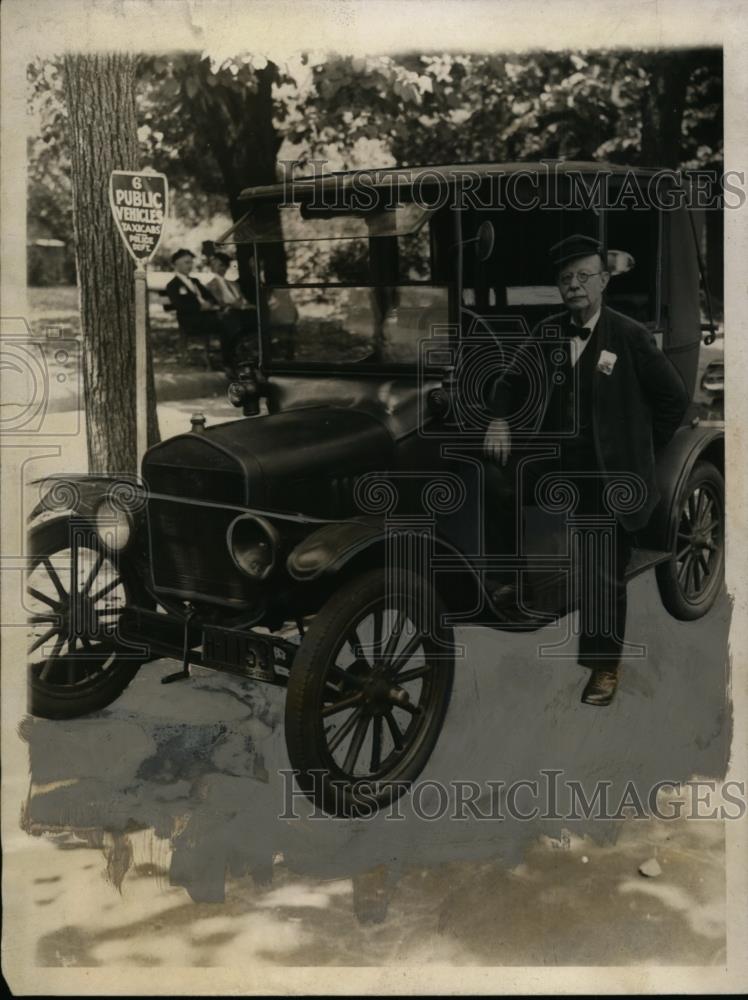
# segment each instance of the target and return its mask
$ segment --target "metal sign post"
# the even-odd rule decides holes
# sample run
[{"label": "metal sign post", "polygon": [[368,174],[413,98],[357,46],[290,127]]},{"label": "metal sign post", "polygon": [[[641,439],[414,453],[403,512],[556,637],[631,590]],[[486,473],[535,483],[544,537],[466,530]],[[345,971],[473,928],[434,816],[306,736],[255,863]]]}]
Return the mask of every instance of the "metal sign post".
[{"label": "metal sign post", "polygon": [[138,470],[148,446],[147,423],[147,280],[145,265],[138,264],[134,272],[135,286],[135,366],[136,388],[136,431],[137,465]]},{"label": "metal sign post", "polygon": [[110,177],[109,196],[114,219],[126,247],[136,263],[134,275],[135,309],[136,446],[138,468],[148,445],[147,436],[147,264],[155,252],[160,242],[168,209],[168,182],[164,174],[124,171],[113,171]]}]

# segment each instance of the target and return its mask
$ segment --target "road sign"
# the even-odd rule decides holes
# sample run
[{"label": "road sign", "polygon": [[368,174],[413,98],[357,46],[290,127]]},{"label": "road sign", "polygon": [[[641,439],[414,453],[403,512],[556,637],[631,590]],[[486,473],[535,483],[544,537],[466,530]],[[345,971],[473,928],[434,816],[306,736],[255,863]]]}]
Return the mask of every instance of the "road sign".
[{"label": "road sign", "polygon": [[160,242],[167,213],[168,183],[164,174],[126,171],[113,171],[110,176],[109,195],[114,219],[128,251],[136,262],[135,279],[135,327],[136,403],[136,439],[138,467],[147,448],[147,292],[145,267],[155,252]]},{"label": "road sign", "polygon": [[135,260],[138,267],[143,267],[155,253],[160,241],[167,213],[168,183],[164,174],[123,171],[113,171],[110,177],[109,193],[111,206],[115,221],[126,247]]}]

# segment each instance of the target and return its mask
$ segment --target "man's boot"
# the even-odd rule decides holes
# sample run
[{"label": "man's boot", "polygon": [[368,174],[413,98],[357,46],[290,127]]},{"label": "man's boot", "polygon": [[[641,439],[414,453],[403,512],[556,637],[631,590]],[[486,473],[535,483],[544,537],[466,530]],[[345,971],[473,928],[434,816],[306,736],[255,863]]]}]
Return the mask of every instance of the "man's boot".
[{"label": "man's boot", "polygon": [[589,680],[584,689],[581,700],[585,704],[596,706],[606,706],[611,703],[617,690],[618,680],[618,670],[593,669]]}]

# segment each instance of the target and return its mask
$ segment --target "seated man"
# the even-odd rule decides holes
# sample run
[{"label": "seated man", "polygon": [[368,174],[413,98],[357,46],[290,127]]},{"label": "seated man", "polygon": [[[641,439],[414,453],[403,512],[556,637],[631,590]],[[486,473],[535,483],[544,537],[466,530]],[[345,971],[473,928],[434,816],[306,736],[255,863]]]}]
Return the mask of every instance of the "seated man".
[{"label": "seated man", "polygon": [[231,332],[223,322],[220,313],[220,306],[215,297],[197,278],[191,277],[190,273],[194,264],[195,256],[188,249],[179,249],[170,257],[176,274],[166,286],[166,291],[175,310],[180,328],[184,335],[192,335],[208,337],[215,335],[219,337],[223,362],[229,374],[232,364],[233,342]]}]

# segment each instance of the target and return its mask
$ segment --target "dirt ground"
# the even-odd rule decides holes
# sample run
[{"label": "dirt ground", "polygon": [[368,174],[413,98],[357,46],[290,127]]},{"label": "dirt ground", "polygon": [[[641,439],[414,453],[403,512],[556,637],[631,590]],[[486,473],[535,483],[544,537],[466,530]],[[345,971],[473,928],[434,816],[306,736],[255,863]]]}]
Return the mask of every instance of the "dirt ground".
[{"label": "dirt ground", "polygon": [[[723,830],[719,821],[631,821],[615,846],[600,846],[578,838],[538,841],[518,866],[508,870],[495,861],[457,862],[430,867],[408,866],[394,884],[383,866],[352,878],[325,880],[294,874],[277,854],[270,872],[229,880],[224,903],[197,903],[168,882],[169,847],[151,832],[129,835],[133,861],[119,888],[112,884],[112,844],[92,849],[83,837],[68,833],[33,838],[20,834],[12,847],[14,864],[27,882],[32,923],[24,936],[30,964],[41,966],[116,967],[278,965],[386,966],[437,962],[448,965],[707,965],[725,962],[725,891]],[[655,856],[663,872],[655,879],[638,874],[639,864]]]}]

